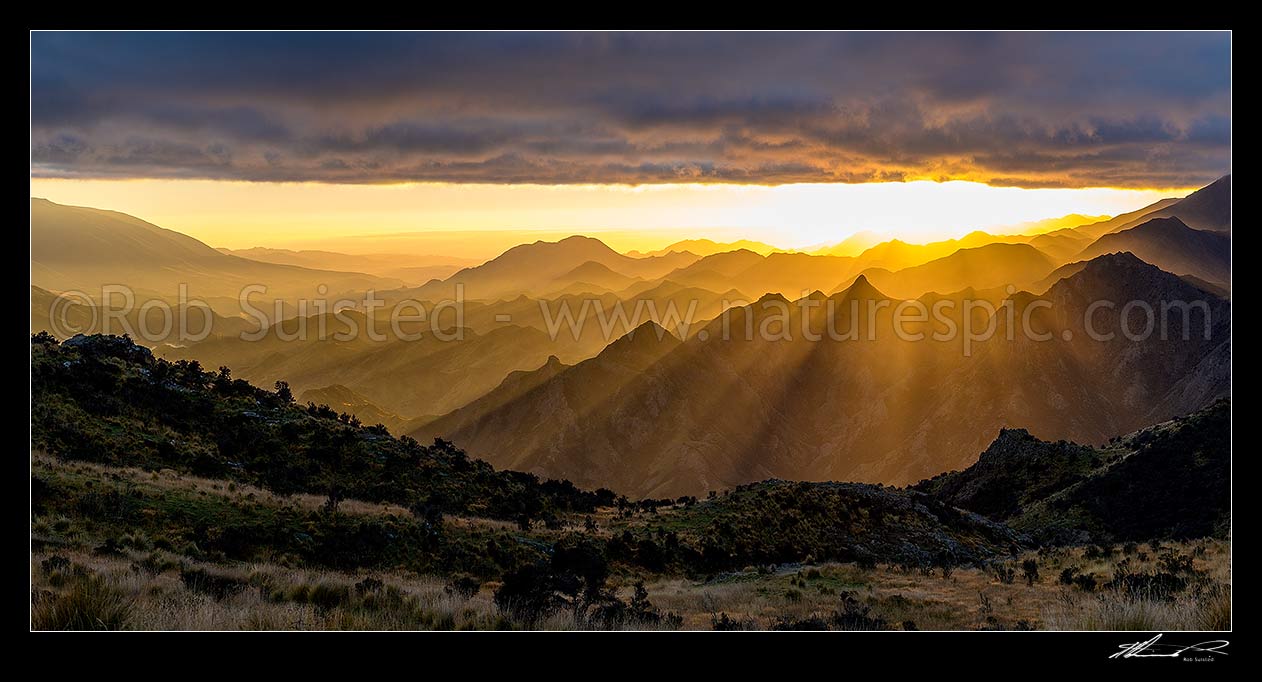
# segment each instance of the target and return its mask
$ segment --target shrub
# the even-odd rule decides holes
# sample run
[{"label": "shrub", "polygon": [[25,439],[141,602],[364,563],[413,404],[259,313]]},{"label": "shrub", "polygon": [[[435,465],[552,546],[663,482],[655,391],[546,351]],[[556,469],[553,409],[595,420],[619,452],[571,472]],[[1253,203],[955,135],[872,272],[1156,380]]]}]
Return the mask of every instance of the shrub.
[{"label": "shrub", "polygon": [[991,566],[991,572],[998,581],[1003,584],[1012,584],[1015,580],[1015,570],[1012,566],[1005,563],[998,563]]},{"label": "shrub", "polygon": [[782,616],[771,626],[771,630],[780,631],[826,631],[830,629],[828,622],[821,618],[816,616],[812,616],[800,619],[795,619],[788,616]]},{"label": "shrub", "polygon": [[60,555],[52,555],[40,562],[41,569],[46,575],[56,572],[64,572],[71,567],[71,563],[69,559]]},{"label": "shrub", "polygon": [[836,629],[843,630],[888,630],[888,624],[884,620],[870,615],[870,607],[859,600],[852,591],[843,591],[841,595],[839,608],[831,615],[831,622]]},{"label": "shrub", "polygon": [[450,595],[454,595],[466,600],[472,598],[481,589],[481,581],[472,576],[466,575],[458,575],[449,580],[444,588],[445,592]]},{"label": "shrub", "polygon": [[247,582],[231,576],[210,573],[203,569],[195,569],[183,568],[180,572],[181,581],[188,590],[210,595],[216,600],[221,600],[245,590],[249,586]]},{"label": "shrub", "polygon": [[1039,570],[1038,561],[1034,559],[1025,559],[1022,564],[1023,575],[1028,585],[1031,586],[1039,580]]},{"label": "shrub", "polygon": [[1185,590],[1188,582],[1178,575],[1168,572],[1146,573],[1138,573],[1122,572],[1115,575],[1107,585],[1112,589],[1122,592],[1133,598],[1144,598],[1164,601],[1172,599],[1179,593]]},{"label": "shrub", "polygon": [[1191,574],[1195,573],[1193,557],[1188,555],[1180,554],[1172,550],[1164,552],[1160,557],[1159,562],[1166,572],[1174,574]]},{"label": "shrub", "polygon": [[738,631],[753,630],[757,629],[753,620],[748,618],[740,619],[734,619],[730,617],[724,612],[711,619],[712,629],[716,631]]}]

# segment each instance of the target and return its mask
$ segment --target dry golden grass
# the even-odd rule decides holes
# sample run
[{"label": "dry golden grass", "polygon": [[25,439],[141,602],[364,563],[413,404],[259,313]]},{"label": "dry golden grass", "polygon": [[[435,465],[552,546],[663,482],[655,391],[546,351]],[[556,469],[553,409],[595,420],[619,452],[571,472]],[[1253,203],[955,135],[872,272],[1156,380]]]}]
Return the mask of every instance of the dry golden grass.
[{"label": "dry golden grass", "polygon": [[[869,616],[883,620],[892,628],[899,629],[909,620],[920,630],[968,630],[984,628],[1099,629],[1223,629],[1230,626],[1230,543],[1208,540],[1189,543],[1167,543],[1176,552],[1190,554],[1203,547],[1193,566],[1205,575],[1208,587],[1196,594],[1189,592],[1169,601],[1128,597],[1108,590],[1089,594],[1058,582],[1059,572],[1070,565],[1104,578],[1112,575],[1117,561],[1126,557],[1119,553],[1111,559],[1086,559],[1083,547],[1044,553],[1029,552],[1013,562],[1018,571],[1014,582],[1005,584],[989,572],[975,568],[957,568],[947,577],[937,570],[931,575],[885,567],[865,571],[851,564],[829,564],[770,574],[749,571],[706,582],[666,579],[647,584],[653,603],[664,611],[680,612],[688,629],[708,629],[715,615],[725,613],[735,620],[749,620],[762,629],[785,617],[795,620],[816,616],[826,619],[838,607],[840,591],[847,590],[871,609]],[[1020,575],[1021,561],[1032,558],[1039,561],[1040,578],[1031,586]],[[1130,570],[1159,570],[1157,555],[1149,551],[1146,561],[1130,556]]]},{"label": "dry golden grass", "polygon": [[[326,502],[327,497],[301,493],[282,496],[252,485],[200,477],[165,469],[155,472],[132,467],[120,467],[80,461],[61,461],[45,453],[32,451],[32,472],[70,472],[138,484],[162,490],[176,491],[216,497],[257,505],[313,511],[321,510]],[[350,515],[408,516],[411,512],[399,504],[377,503],[354,499],[342,499],[337,512]],[[443,523],[462,528],[515,529],[516,523],[504,520],[454,515],[446,515]],[[582,517],[564,519],[565,527],[556,532],[583,528]],[[552,534],[540,524],[536,524],[531,530],[537,535],[547,536]]]},{"label": "dry golden grass", "polygon": [[[984,628],[1194,630],[1230,628],[1230,544],[1219,540],[1169,545],[1177,551],[1195,555],[1195,568],[1206,576],[1206,588],[1188,591],[1172,600],[1134,599],[1108,591],[1085,593],[1057,582],[1058,571],[1070,566],[1107,575],[1114,564],[1084,557],[1082,548],[1026,556],[1040,561],[1040,579],[1030,586],[1020,577],[1007,584],[980,568],[957,569],[948,576],[884,567],[868,570],[849,564],[829,564],[768,571],[749,570],[701,582],[669,577],[647,583],[650,600],[660,611],[681,614],[684,629],[709,630],[718,613],[765,630],[780,621],[832,616],[844,591],[870,609],[869,616],[900,630],[910,621],[919,630],[967,630]],[[102,556],[83,551],[57,552],[75,565],[85,567],[95,581],[89,591],[71,569],[47,571],[41,564],[50,554],[32,555],[33,628],[79,627],[96,616],[64,612],[81,601],[111,616],[114,626],[143,630],[512,629],[524,627],[494,606],[492,582],[467,599],[448,590],[444,579],[392,572],[360,573],[297,569],[265,564],[214,565],[163,553]],[[243,586],[223,596],[192,589],[181,580],[180,566],[229,579]],[[571,630],[589,626],[568,613],[557,613],[535,626],[541,629]],[[370,576],[384,585],[377,597],[364,598],[355,585]],[[1157,569],[1155,556],[1142,563],[1131,555],[1132,568]],[[617,589],[623,599],[631,594],[628,580]]]},{"label": "dry golden grass", "polygon": [[[1103,556],[1078,548],[1028,553],[1010,562],[1018,574],[1012,582],[1001,581],[991,571],[959,567],[947,575],[882,567],[867,570],[851,564],[781,567],[774,571],[751,569],[700,581],[668,576],[647,581],[650,601],[661,611],[680,614],[684,629],[709,630],[719,613],[758,628],[770,628],[782,620],[827,619],[838,609],[844,592],[868,609],[868,616],[894,629],[967,630],[982,628],[1196,630],[1229,628],[1231,611],[1230,541],[1167,542],[1166,549],[1192,557],[1198,584],[1167,600],[1138,598],[1108,590],[1088,594],[1058,581],[1060,571],[1072,567],[1107,581],[1122,560],[1134,572],[1158,572],[1162,550],[1145,545]],[[398,572],[347,573],[289,568],[271,564],[207,564],[169,553],[125,550],[123,554],[103,556],[82,549],[56,551],[78,567],[47,570],[40,564],[53,553],[32,554],[32,628],[123,628],[149,630],[298,629],[492,629],[524,627],[494,605],[492,582],[467,599],[446,589],[445,579]],[[56,460],[44,454],[32,453],[33,470],[49,468],[263,505],[319,510],[325,498],[312,495],[277,496],[259,488],[178,474]],[[92,547],[94,538],[78,538],[69,519],[33,518],[33,538],[53,534],[72,545]],[[181,578],[181,568],[204,571],[244,586],[225,595],[190,588]],[[344,514],[408,514],[401,506],[346,500],[338,509]],[[612,509],[594,514],[600,536],[637,522],[618,518]],[[568,613],[558,613],[534,626],[543,629],[576,629],[589,626]],[[446,523],[456,526],[513,527],[510,522],[447,516]],[[384,583],[383,595],[361,595],[355,585],[369,576]],[[1041,577],[1030,586],[1020,575],[1022,560],[1036,559]],[[629,598],[634,575],[615,578],[615,589],[623,599]],[[583,517],[564,519],[569,528],[582,528]],[[537,525],[534,534],[553,534]]]},{"label": "dry golden grass", "polygon": [[[48,454],[32,452],[32,471],[37,473],[44,470],[68,471],[141,484],[167,490],[178,491],[236,499],[256,504],[278,507],[290,507],[312,511],[322,509],[327,497],[309,494],[277,495],[264,489],[246,484],[199,477],[165,469],[154,472],[132,467],[120,467],[80,461],[60,461]],[[375,503],[347,498],[339,504],[338,511],[354,515],[409,515],[408,510],[401,506],[385,503]]]}]

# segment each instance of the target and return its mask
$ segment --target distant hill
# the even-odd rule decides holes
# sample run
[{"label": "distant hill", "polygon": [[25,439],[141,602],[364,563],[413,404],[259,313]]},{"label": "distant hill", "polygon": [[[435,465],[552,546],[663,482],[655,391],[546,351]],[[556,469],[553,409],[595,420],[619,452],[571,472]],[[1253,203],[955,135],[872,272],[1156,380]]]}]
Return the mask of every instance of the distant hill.
[{"label": "distant hill", "polygon": [[1102,236],[1075,256],[1074,260],[1088,260],[1107,253],[1130,252],[1147,262],[1178,275],[1190,275],[1229,288],[1231,279],[1231,239],[1224,234],[1191,228],[1178,217],[1148,219],[1134,227]]},{"label": "distant hill", "polygon": [[319,250],[295,250],[259,247],[244,249],[217,249],[224,253],[258,261],[311,268],[366,273],[381,277],[400,280],[406,285],[416,286],[427,282],[432,279],[443,279],[463,268],[479,264],[478,260],[446,256],[399,254],[350,254]]},{"label": "distant hill", "polygon": [[414,420],[405,419],[376,405],[360,394],[345,386],[338,384],[334,384],[325,387],[309,389],[298,395],[298,402],[302,404],[313,403],[319,405],[325,405],[338,412],[353,415],[364,425],[369,426],[380,424],[385,426],[394,434],[406,433],[417,425]]},{"label": "distant hill", "polygon": [[1049,255],[1056,261],[1061,262],[1074,256],[1091,243],[1092,239],[1088,236],[1072,230],[1059,230],[1052,234],[1041,234],[1034,237],[1027,243]]},{"label": "distant hill", "polygon": [[1122,229],[1141,221],[1144,217],[1171,206],[1181,200],[1177,198],[1168,198],[1156,202],[1138,210],[1118,215],[1110,219],[1071,228],[1066,228],[1049,232],[1045,235],[1053,236],[1074,235],[1094,240],[1105,234]]},{"label": "distant hill", "polygon": [[1054,218],[1050,218],[1022,223],[998,230],[1006,234],[1040,235],[1049,232],[1091,224],[1111,219],[1109,215],[1092,216],[1074,213]]},{"label": "distant hill", "polygon": [[484,264],[462,270],[440,282],[431,282],[419,288],[400,292],[401,296],[415,297],[419,300],[451,300],[456,296],[457,286],[463,287],[463,298],[470,300],[494,300],[498,298],[512,298],[523,293],[556,289],[554,281],[589,262],[593,262],[627,278],[655,279],[698,260],[695,254],[673,252],[662,256],[634,258],[618,253],[596,238],[573,236],[556,242],[539,241],[514,247]]},{"label": "distant hill", "polygon": [[[454,328],[434,334],[426,323],[415,329],[401,328],[406,336],[395,336],[379,318],[378,340],[362,332],[345,339],[341,337],[350,329],[367,327],[362,314],[345,311],[338,317],[291,319],[270,328],[263,338],[249,342],[236,338],[211,339],[184,347],[162,347],[155,352],[168,359],[196,359],[208,367],[229,366],[241,377],[265,386],[279,380],[287,381],[296,393],[340,384],[382,409],[406,419],[445,413],[471,401],[497,386],[511,371],[536,368],[559,350],[570,347],[563,339],[555,343],[543,330],[503,324],[481,333],[466,328],[458,339]],[[303,325],[309,330],[305,337],[295,338]],[[325,330],[322,336],[318,331],[322,324]]]},{"label": "distant hill", "polygon": [[266,299],[302,297],[322,298],[317,289],[323,284],[329,296],[375,288],[396,288],[400,282],[363,274],[314,269],[256,261],[222,253],[193,238],[122,213],[82,207],[64,206],[43,199],[31,198],[31,284],[56,293],[74,289],[99,293],[102,285],[122,283],[140,292],[175,300],[181,284],[187,284],[190,297],[224,297],[235,301],[243,287],[253,284],[267,285]]},{"label": "distant hill", "polygon": [[812,252],[815,255],[825,255],[849,257],[855,257],[870,248],[882,242],[882,236],[872,231],[860,231],[835,244],[820,248]]},{"label": "distant hill", "polygon": [[679,253],[688,252],[702,257],[719,253],[744,249],[764,255],[784,250],[759,241],[745,240],[738,240],[730,242],[718,242],[708,239],[690,239],[676,242],[662,249],[645,252],[631,251],[626,255],[639,258],[662,256],[667,255],[673,252]]},{"label": "distant hill", "polygon": [[731,278],[743,291],[756,292],[760,295],[772,292],[781,294],[792,299],[800,298],[804,294],[843,280],[854,268],[854,259],[849,257],[795,253],[776,253],[768,256]]},{"label": "distant hill", "polygon": [[[869,269],[862,272],[878,288],[898,298],[914,298],[931,291],[950,292],[968,287],[987,288],[1009,284],[1021,288],[1041,279],[1054,270],[1055,264],[1047,255],[1027,244],[992,243],[985,246],[959,249],[950,255],[921,265],[891,272],[884,269]],[[838,291],[850,284],[846,282],[832,291]]]},{"label": "distant hill", "polygon": [[[1207,186],[1202,188],[1182,199],[1161,207],[1142,216],[1147,219],[1160,218],[1177,218],[1187,225],[1195,229],[1231,233],[1231,175],[1226,175]],[[1129,229],[1143,222],[1140,218],[1135,218],[1126,223],[1115,227],[1109,232],[1116,232]]]},{"label": "distant hill", "polygon": [[616,272],[609,267],[596,261],[587,261],[552,280],[541,293],[546,297],[560,293],[579,285],[595,288],[578,287],[580,291],[593,291],[599,293],[622,290],[642,280],[638,277],[632,277]]},{"label": "distant hill", "polygon": [[[109,306],[62,294],[56,294],[32,285],[30,329],[32,333],[44,331],[64,339],[79,333],[90,334],[97,333],[128,334],[139,343],[150,346],[187,343],[189,338],[200,338],[203,334],[210,338],[237,337],[240,333],[258,330],[258,322],[237,317],[226,317],[217,313],[214,309],[194,304],[151,307],[141,313],[138,303],[134,303],[130,311],[123,300],[112,301]],[[184,320],[183,328],[177,321]]]}]

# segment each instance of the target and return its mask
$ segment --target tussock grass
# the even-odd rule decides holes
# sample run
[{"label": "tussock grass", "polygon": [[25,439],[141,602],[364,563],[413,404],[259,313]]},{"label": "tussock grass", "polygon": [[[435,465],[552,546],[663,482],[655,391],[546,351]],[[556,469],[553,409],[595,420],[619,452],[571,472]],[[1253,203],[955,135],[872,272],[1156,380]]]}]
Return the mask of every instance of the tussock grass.
[{"label": "tussock grass", "polygon": [[33,591],[32,628],[39,630],[120,630],[128,626],[133,616],[134,600],[109,580],[93,575],[72,576],[65,588],[56,592],[47,590]]}]

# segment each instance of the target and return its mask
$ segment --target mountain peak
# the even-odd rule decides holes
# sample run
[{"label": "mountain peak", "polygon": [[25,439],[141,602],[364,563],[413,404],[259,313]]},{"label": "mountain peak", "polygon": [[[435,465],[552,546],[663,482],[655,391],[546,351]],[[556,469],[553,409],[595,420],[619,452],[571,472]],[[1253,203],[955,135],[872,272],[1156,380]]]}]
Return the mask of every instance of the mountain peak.
[{"label": "mountain peak", "polygon": [[1109,267],[1154,267],[1136,256],[1131,251],[1119,251],[1101,255],[1088,261],[1086,267],[1090,268],[1094,267],[1098,269]]},{"label": "mountain peak", "polygon": [[1168,217],[1157,217],[1144,222],[1137,226],[1126,231],[1115,233],[1119,235],[1132,230],[1149,231],[1162,231],[1189,230],[1193,229],[1177,216],[1170,216]]},{"label": "mountain peak", "polygon": [[648,321],[641,324],[610,344],[610,348],[617,346],[639,348],[657,344],[670,340],[677,341],[678,339],[670,332],[653,321]]},{"label": "mountain peak", "polygon": [[582,235],[572,235],[558,241],[557,243],[566,244],[579,244],[597,242],[604,244],[598,239]]},{"label": "mountain peak", "polygon": [[621,364],[643,364],[643,358],[654,359],[666,353],[680,344],[678,337],[656,323],[649,320],[607,345],[593,360],[613,360]]},{"label": "mountain peak", "polygon": [[842,293],[842,297],[847,300],[879,300],[888,298],[885,294],[880,291],[873,285],[865,274],[860,274],[855,279]]}]

